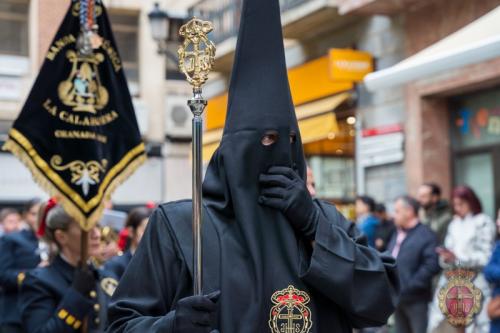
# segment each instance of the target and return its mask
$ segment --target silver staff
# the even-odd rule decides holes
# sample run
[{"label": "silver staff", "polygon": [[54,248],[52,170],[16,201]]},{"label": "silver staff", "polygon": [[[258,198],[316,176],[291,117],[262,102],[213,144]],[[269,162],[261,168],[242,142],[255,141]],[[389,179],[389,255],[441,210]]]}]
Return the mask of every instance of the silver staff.
[{"label": "silver staff", "polygon": [[193,243],[193,289],[195,295],[202,295],[202,184],[202,139],[203,119],[202,114],[208,102],[202,96],[202,85],[207,81],[209,72],[212,70],[215,57],[215,45],[208,39],[207,34],[213,30],[213,24],[194,18],[180,28],[180,34],[185,40],[178,50],[179,62],[179,69],[185,74],[187,81],[193,86],[193,97],[187,102],[193,114],[192,127],[192,152],[193,158],[192,177]]}]

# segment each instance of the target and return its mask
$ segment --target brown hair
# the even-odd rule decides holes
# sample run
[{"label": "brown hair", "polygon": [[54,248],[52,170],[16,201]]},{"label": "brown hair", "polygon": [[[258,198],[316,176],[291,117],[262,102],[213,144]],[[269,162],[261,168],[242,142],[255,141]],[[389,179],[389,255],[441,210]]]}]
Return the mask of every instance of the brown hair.
[{"label": "brown hair", "polygon": [[470,187],[466,186],[459,186],[454,189],[452,194],[452,198],[458,198],[462,200],[467,202],[471,211],[475,215],[482,213],[482,206],[480,201],[475,193]]},{"label": "brown hair", "polygon": [[13,208],[5,208],[0,210],[0,223],[3,223],[4,219],[9,215],[16,214],[16,215],[20,215],[19,211]]},{"label": "brown hair", "polygon": [[66,211],[59,205],[57,205],[48,212],[46,220],[45,235],[46,240],[59,246],[55,238],[55,230],[62,230],[67,231],[70,225],[70,224],[74,222],[74,219],[66,213]]}]

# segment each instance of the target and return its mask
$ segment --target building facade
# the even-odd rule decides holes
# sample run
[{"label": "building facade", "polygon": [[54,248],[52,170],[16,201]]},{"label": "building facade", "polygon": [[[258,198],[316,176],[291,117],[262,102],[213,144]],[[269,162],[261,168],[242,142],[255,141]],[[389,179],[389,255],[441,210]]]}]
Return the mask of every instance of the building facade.
[{"label": "building facade", "polygon": [[[369,76],[397,71],[435,53],[461,45],[473,45],[468,48],[472,55],[481,31],[496,32],[495,27],[479,27],[485,15],[492,14],[500,4],[500,0],[404,0],[396,1],[374,0],[281,0],[282,20],[291,89],[304,141],[306,157],[315,174],[319,196],[337,203],[352,218],[352,202],[357,194],[368,194],[390,206],[396,197],[405,193],[414,194],[421,183],[433,180],[443,187],[445,197],[449,197],[452,187],[463,183],[471,185],[478,193],[488,214],[493,215],[500,206],[500,133],[500,56],[492,56],[441,71],[418,66],[421,75],[416,79],[397,82],[382,88],[369,90]],[[151,37],[147,15],[153,6],[153,0],[105,0],[125,66],[141,130],[150,152],[149,162],[116,193],[115,200],[123,204],[171,200],[190,196],[190,114],[184,103],[192,92],[176,71],[175,43],[169,45],[170,54],[166,57],[157,53],[157,46]],[[0,0],[0,34],[5,42],[0,45],[0,142],[20,110],[50,42],[70,0]],[[162,0],[160,5],[176,15],[194,15],[213,22],[216,30],[210,35],[217,45],[216,68],[204,89],[204,94],[209,100],[205,121],[204,156],[207,162],[219,143],[224,123],[228,88],[240,17],[242,0]],[[0,201],[18,201],[39,193],[29,176],[11,155],[0,153]],[[366,78],[344,75],[358,71],[365,75],[368,62],[372,72]],[[357,58],[362,53],[370,58]],[[339,73],[332,68],[344,69]]]},{"label": "building facade", "polygon": [[[339,60],[331,57],[332,49],[365,51],[373,57],[374,72],[390,70],[400,62],[428,48],[479,19],[500,5],[498,0],[475,1],[471,0],[444,1],[412,0],[393,1],[375,0],[281,0],[282,21],[291,89],[302,132],[306,131],[305,154],[315,174],[319,196],[337,203],[350,215],[355,194],[368,194],[390,206],[396,197],[405,193],[415,194],[419,184],[428,181],[435,181],[443,187],[445,197],[449,197],[453,186],[464,183],[471,185],[479,194],[487,213],[492,215],[499,206],[500,194],[499,186],[496,127],[498,108],[498,58],[458,68],[440,75],[428,75],[419,80],[368,91],[365,83],[357,81],[348,82],[332,73],[331,67]],[[234,52],[242,0],[203,0],[194,5],[190,12],[215,21],[216,31],[213,36],[218,46],[216,68],[219,73],[211,82],[208,89],[212,98],[207,115],[206,157],[216,148],[223,124],[229,76]],[[325,133],[320,120],[316,122],[301,113],[318,107],[323,101],[322,110],[335,115],[335,126]],[[350,97],[338,103],[331,102],[347,93]],[[345,64],[353,59],[341,59]],[[312,128],[306,123],[310,119]]]}]

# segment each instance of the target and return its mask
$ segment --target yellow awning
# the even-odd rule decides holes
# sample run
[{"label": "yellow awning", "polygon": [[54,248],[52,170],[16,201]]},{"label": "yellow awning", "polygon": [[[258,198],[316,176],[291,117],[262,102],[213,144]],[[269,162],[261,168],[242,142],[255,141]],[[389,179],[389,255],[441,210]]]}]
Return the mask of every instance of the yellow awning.
[{"label": "yellow awning", "polygon": [[299,127],[301,135],[302,143],[305,144],[310,143],[316,141],[325,139],[334,134],[338,132],[338,126],[335,115],[332,111],[327,113],[302,120],[299,121]]},{"label": "yellow awning", "polygon": [[[341,81],[333,80],[330,76],[330,60],[328,55],[324,56],[288,70],[288,74],[291,93],[294,105],[300,105],[313,102],[324,98],[327,100],[333,97],[326,96],[338,96],[336,94],[353,89],[354,85],[352,81]],[[226,92],[210,99],[205,114],[205,125],[207,130],[212,130],[223,127],[226,115],[228,100],[228,93]],[[324,103],[322,99],[320,103]]]},{"label": "yellow awning", "polygon": [[332,96],[316,101],[312,102],[299,106],[295,107],[296,116],[299,121],[302,119],[318,115],[326,112],[335,110],[339,106],[346,101],[351,97],[351,92],[346,92]]},{"label": "yellow awning", "polygon": [[[300,130],[302,142],[304,144],[326,139],[339,132],[339,129],[334,111],[337,108],[351,97],[351,93],[346,92],[313,102],[302,105],[295,108]],[[203,137],[203,156],[204,162],[208,162],[218,146],[223,134],[223,128],[206,131]]]}]

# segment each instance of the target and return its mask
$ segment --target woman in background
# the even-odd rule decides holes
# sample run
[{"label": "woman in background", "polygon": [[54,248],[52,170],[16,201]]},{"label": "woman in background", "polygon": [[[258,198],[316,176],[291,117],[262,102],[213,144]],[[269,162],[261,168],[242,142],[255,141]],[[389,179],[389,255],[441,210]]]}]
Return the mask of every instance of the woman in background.
[{"label": "woman in background", "polygon": [[[490,297],[490,288],[482,272],[490,257],[495,237],[495,225],[491,218],[482,212],[482,206],[475,192],[467,186],[460,186],[455,188],[452,194],[453,205],[455,216],[448,228],[443,247],[437,249],[440,259],[440,265],[445,270],[453,269],[459,266],[466,269],[475,271],[477,275],[473,282],[476,287],[480,289],[483,295],[483,304],[487,305]],[[444,271],[440,278],[434,299],[431,307],[428,332],[461,332],[461,329],[455,329],[450,326],[439,308],[438,292],[447,282]],[[489,329],[489,321],[486,306],[482,306],[481,312],[477,314],[471,325],[465,328],[465,333],[487,333]]]},{"label": "woman in background", "polygon": [[151,213],[151,209],[144,207],[138,207],[129,212],[125,225],[126,229],[128,230],[128,234],[130,241],[128,250],[121,255],[112,258],[104,265],[104,269],[108,272],[112,273],[117,280],[119,280],[123,274],[139,244],[147,225]]},{"label": "woman in background", "polygon": [[[80,268],[79,265],[81,257],[80,247],[81,239],[81,230],[77,222],[67,214],[61,206],[56,205],[47,212],[46,219],[42,219],[42,229],[47,240],[57,247],[57,252],[52,261],[48,266],[36,269],[26,274],[26,278],[21,285],[20,299],[19,303],[24,331],[30,333],[74,332],[80,330],[84,324],[84,318],[87,318],[87,326],[88,332],[103,332],[107,323],[107,304],[117,284],[116,280],[108,277],[89,263]],[[95,225],[88,233],[88,256],[93,256],[98,253],[100,245],[100,229]]]}]

